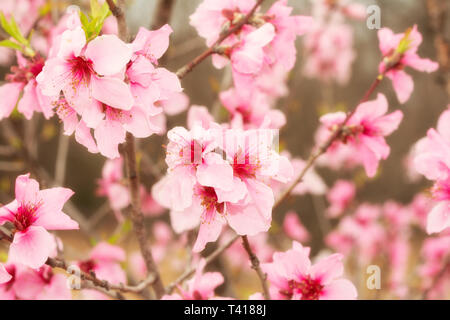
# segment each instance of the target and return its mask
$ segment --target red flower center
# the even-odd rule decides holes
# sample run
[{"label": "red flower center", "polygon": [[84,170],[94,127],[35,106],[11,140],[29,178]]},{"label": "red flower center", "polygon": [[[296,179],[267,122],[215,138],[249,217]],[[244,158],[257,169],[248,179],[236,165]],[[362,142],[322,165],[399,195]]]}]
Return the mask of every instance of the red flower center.
[{"label": "red flower center", "polygon": [[23,67],[17,66],[12,66],[10,70],[12,72],[6,76],[6,80],[10,82],[17,82],[28,83],[29,80],[35,78],[42,71],[45,61],[38,53],[36,56],[29,60],[27,60],[27,64]]},{"label": "red flower center", "polygon": [[71,58],[66,61],[69,65],[74,83],[75,84],[77,85],[81,83],[88,84],[90,80],[90,76],[95,73],[93,69],[92,61],[84,59],[83,57],[77,56],[79,57],[72,56]]},{"label": "red flower center", "polygon": [[13,222],[15,226],[15,228],[19,231],[23,231],[27,229],[29,227],[35,222],[37,218],[36,216],[36,212],[40,206],[40,203],[36,204],[26,204],[22,203],[17,210],[17,212],[13,214],[15,218]]},{"label": "red flower center", "polygon": [[321,285],[320,281],[316,279],[312,279],[309,275],[299,281],[291,280],[289,282],[289,289],[280,291],[280,293],[290,299],[291,299],[294,293],[301,294],[301,300],[318,300],[321,294],[323,289],[323,285]]},{"label": "red flower center", "polygon": [[[241,178],[245,179],[246,178],[254,178],[258,169],[260,168],[260,166],[257,162],[256,159],[251,159],[251,158],[248,153],[247,153],[244,158],[239,157],[237,154],[234,156],[232,167],[233,167],[234,175]],[[255,162],[257,163],[252,163]]]},{"label": "red flower center", "polygon": [[82,261],[79,264],[80,270],[86,273],[90,273],[90,271],[94,270],[96,266],[96,262],[94,260],[90,259]]}]

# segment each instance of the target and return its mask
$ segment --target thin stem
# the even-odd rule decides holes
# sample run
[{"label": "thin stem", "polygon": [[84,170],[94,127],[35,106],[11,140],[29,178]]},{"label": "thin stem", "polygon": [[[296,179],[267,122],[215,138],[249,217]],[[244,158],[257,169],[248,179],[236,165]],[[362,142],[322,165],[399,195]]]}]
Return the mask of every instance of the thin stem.
[{"label": "thin stem", "polygon": [[252,250],[248,240],[248,238],[246,235],[242,236],[242,242],[243,246],[247,253],[249,257],[252,267],[256,272],[260,280],[263,291],[263,295],[266,300],[270,300],[270,294],[267,283],[267,274],[263,272],[260,266],[260,261]]},{"label": "thin stem", "polygon": [[227,38],[231,35],[239,31],[249,20],[252,17],[256,10],[261,4],[265,0],[258,0],[248,14],[245,16],[232,27],[222,32],[218,39],[214,43],[214,44],[190,62],[181,68],[176,72],[177,76],[181,79],[189,73],[196,66],[208,57],[214,53],[218,52],[218,48],[221,43]]},{"label": "thin stem", "polygon": [[[296,186],[297,184],[301,182],[305,175],[319,157],[324,154],[333,143],[335,141],[340,138],[343,130],[345,126],[356,110],[356,106],[350,113],[348,113],[344,121],[324,143],[318,147],[316,151],[311,153],[307,161],[305,166],[289,186],[288,188],[283,191],[279,197],[275,200],[274,208],[278,206],[282,202],[286,199],[291,192]],[[374,81],[363,97],[360,101],[359,104],[366,102],[370,97],[381,82],[385,75],[379,75]]]}]

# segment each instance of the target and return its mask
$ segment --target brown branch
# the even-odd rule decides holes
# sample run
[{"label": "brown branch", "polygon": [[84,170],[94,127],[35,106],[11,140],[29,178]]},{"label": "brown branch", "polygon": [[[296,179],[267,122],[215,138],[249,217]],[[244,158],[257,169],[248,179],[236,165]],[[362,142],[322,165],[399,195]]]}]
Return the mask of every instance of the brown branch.
[{"label": "brown branch", "polygon": [[214,43],[211,47],[206,50],[187,64],[179,69],[176,73],[181,80],[187,74],[196,66],[208,57],[213,54],[219,52],[219,47],[222,42],[231,35],[239,31],[249,20],[252,17],[256,10],[261,4],[265,0],[258,0],[248,14],[238,21],[235,25],[221,33],[218,39]]},{"label": "brown branch", "polygon": [[446,38],[445,31],[447,20],[449,13],[449,6],[448,1],[440,0],[426,0],[426,5],[429,18],[429,23],[434,33],[434,44],[436,49],[437,57],[442,73],[442,79],[447,94],[450,98],[450,42],[448,38]]},{"label": "brown branch", "polygon": [[243,246],[247,253],[249,257],[252,267],[256,272],[260,280],[263,291],[263,295],[266,300],[270,300],[270,294],[267,283],[267,274],[263,272],[260,266],[260,261],[252,250],[250,244],[246,235],[242,236],[242,242]]}]

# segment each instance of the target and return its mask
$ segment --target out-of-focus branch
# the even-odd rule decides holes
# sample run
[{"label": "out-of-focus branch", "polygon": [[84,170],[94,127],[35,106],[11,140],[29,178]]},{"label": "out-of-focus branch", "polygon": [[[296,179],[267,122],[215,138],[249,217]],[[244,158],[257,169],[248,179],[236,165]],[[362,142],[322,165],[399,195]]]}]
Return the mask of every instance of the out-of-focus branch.
[{"label": "out-of-focus branch", "polygon": [[258,0],[248,14],[245,16],[233,26],[227,29],[223,32],[221,34],[214,44],[209,48],[202,53],[187,64],[179,69],[176,73],[181,80],[187,74],[196,66],[208,57],[213,54],[219,52],[219,47],[222,42],[231,35],[239,31],[249,20],[252,17],[256,10],[261,4],[265,0]]},{"label": "out-of-focus branch", "polygon": [[[140,187],[139,174],[137,168],[136,153],[135,138],[131,133],[127,132],[126,137],[126,141],[124,147],[125,158],[131,198],[131,218],[133,222],[133,226],[140,248],[141,253],[145,262],[147,270],[149,276],[153,276],[154,280],[152,284],[153,288],[158,299],[164,295],[165,289],[151,251],[147,243],[147,237],[144,224],[144,218],[141,209]],[[119,6],[118,6],[111,0],[107,0],[107,2],[113,15],[115,16],[117,20],[120,38],[127,43],[129,35],[125,17],[124,4],[123,0],[118,0]]]},{"label": "out-of-focus branch", "polygon": [[159,0],[158,6],[155,12],[153,19],[152,25],[152,29],[157,29],[161,27],[170,21],[171,14],[174,6],[175,4],[175,0]]},{"label": "out-of-focus branch", "polygon": [[442,73],[443,81],[447,94],[450,98],[450,40],[445,36],[449,37],[445,33],[447,20],[449,13],[449,2],[445,0],[426,0],[426,5],[429,18],[429,23],[434,33],[434,44],[436,49],[438,62],[439,62]]},{"label": "out-of-focus branch", "polygon": [[256,272],[260,280],[263,291],[263,295],[266,300],[270,300],[270,294],[267,283],[267,274],[263,272],[260,266],[260,262],[259,260],[251,248],[249,241],[247,236],[242,236],[242,242],[243,246],[247,253],[249,257],[252,267]]}]

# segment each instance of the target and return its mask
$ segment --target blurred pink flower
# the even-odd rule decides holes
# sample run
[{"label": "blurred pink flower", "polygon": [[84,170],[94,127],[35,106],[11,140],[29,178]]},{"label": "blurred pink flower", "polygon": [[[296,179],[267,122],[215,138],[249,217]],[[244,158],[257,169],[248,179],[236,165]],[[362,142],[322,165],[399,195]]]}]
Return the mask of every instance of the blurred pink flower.
[{"label": "blurred pink flower", "polygon": [[342,180],[338,180],[330,190],[327,196],[330,206],[327,210],[328,216],[334,218],[340,216],[344,211],[350,205],[354,198],[356,193],[356,187],[353,182]]},{"label": "blurred pink flower", "polygon": [[202,259],[196,269],[196,272],[193,278],[187,281],[187,289],[183,289],[182,287],[178,287],[180,294],[174,293],[176,294],[166,295],[162,297],[162,300],[207,300],[215,298],[214,290],[224,282],[224,279],[221,273],[217,272],[203,272],[206,263],[204,259]]},{"label": "blurred pink flower", "polygon": [[378,31],[379,47],[383,56],[383,60],[379,66],[379,72],[382,73],[386,72],[386,76],[391,79],[398,99],[402,104],[407,102],[413,91],[414,87],[412,77],[405,73],[404,68],[410,67],[419,71],[429,73],[437,70],[439,66],[438,63],[434,62],[429,59],[421,58],[417,55],[418,48],[422,42],[422,36],[417,29],[417,24],[404,33],[394,34],[389,28],[383,28]]},{"label": "blurred pink flower", "polygon": [[348,280],[342,278],[344,267],[342,261],[343,256],[340,254],[334,254],[320,260],[316,264],[312,265],[309,257],[309,248],[304,248],[299,242],[293,242],[293,248],[285,252],[275,252],[272,263],[266,263],[261,265],[264,271],[267,272],[271,295],[273,299],[304,300],[339,300],[356,299],[357,293],[355,286]]},{"label": "blurred pink flower", "polygon": [[287,236],[293,240],[303,243],[309,241],[310,235],[306,228],[303,226],[297,213],[293,211],[287,212],[283,221],[283,229]]},{"label": "blurred pink flower", "polygon": [[[337,145],[346,144],[350,145],[359,156],[369,177],[375,176],[378,166],[380,160],[388,157],[390,152],[390,148],[385,141],[384,137],[389,135],[397,129],[403,117],[403,113],[399,110],[395,111],[391,114],[385,115],[388,110],[388,102],[383,94],[379,94],[376,100],[365,102],[359,105],[346,123],[340,141],[335,141],[332,145]],[[320,122],[331,131],[335,129],[345,121],[347,115],[343,112],[328,114],[321,117]]]}]

